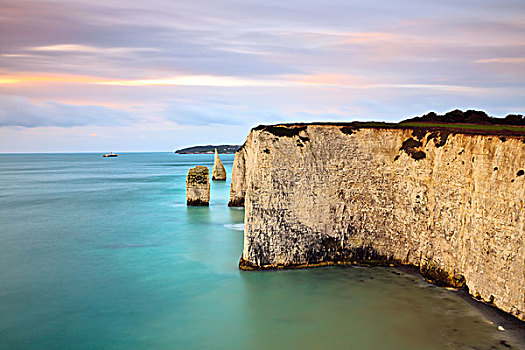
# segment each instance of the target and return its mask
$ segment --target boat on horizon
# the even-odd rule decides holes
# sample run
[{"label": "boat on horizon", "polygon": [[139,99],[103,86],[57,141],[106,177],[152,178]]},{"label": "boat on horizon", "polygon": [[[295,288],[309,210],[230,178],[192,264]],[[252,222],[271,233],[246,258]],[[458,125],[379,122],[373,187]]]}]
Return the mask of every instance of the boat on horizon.
[{"label": "boat on horizon", "polygon": [[103,157],[117,157],[118,155],[119,154],[115,154],[111,152],[108,154],[104,154]]}]

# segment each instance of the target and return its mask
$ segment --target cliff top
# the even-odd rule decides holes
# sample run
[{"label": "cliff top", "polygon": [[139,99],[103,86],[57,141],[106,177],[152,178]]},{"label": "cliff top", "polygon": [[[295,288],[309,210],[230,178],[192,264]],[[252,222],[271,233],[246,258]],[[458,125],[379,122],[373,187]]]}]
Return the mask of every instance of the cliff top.
[{"label": "cliff top", "polygon": [[324,122],[302,123],[289,123],[270,125],[259,125],[251,130],[263,130],[271,133],[277,136],[295,136],[309,125],[322,126],[336,126],[341,127],[341,131],[351,133],[355,130],[362,128],[391,129],[417,129],[420,131],[444,131],[452,133],[478,134],[500,136],[525,136],[525,118],[523,115],[511,114],[503,118],[498,118],[489,116],[483,111],[468,110],[464,112],[460,110],[455,110],[442,115],[431,112],[424,115],[404,120],[398,123],[378,122]]},{"label": "cliff top", "polygon": [[427,113],[427,114],[420,117],[415,117],[403,121],[400,123],[415,122],[458,123],[464,124],[487,125],[525,126],[525,119],[523,115],[515,114],[510,114],[503,118],[493,117],[487,115],[484,111],[468,110],[464,112],[457,109],[441,115],[439,115],[434,112]]}]

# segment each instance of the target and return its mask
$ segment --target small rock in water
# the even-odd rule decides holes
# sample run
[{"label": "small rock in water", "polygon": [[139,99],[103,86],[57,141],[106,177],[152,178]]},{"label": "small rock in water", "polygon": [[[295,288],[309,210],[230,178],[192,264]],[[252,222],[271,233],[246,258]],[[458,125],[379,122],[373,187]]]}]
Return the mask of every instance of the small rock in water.
[{"label": "small rock in water", "polygon": [[498,330],[501,331],[505,331],[504,326],[503,328],[500,324],[500,326],[498,326]]},{"label": "small rock in water", "polygon": [[501,343],[500,344],[506,347],[507,348],[511,348],[513,347],[504,340],[503,340],[499,342]]},{"label": "small rock in water", "polygon": [[225,181],[226,179],[226,172],[223,164],[219,157],[217,150],[218,149],[215,149],[214,160],[214,164],[212,170],[212,180],[217,181]]}]

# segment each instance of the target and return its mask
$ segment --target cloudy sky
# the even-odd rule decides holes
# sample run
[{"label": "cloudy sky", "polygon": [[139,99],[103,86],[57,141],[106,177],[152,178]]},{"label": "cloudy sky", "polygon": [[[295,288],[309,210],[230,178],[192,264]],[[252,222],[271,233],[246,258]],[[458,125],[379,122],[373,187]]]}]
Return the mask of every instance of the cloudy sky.
[{"label": "cloudy sky", "polygon": [[242,143],[251,127],[264,123],[302,121],[399,120],[431,111],[444,112],[457,108],[482,109],[495,116],[525,112],[525,4],[524,0],[478,1],[450,0],[437,1],[267,0],[169,0],[128,1],[120,0],[0,0],[0,152],[168,151],[185,146],[214,143]]}]

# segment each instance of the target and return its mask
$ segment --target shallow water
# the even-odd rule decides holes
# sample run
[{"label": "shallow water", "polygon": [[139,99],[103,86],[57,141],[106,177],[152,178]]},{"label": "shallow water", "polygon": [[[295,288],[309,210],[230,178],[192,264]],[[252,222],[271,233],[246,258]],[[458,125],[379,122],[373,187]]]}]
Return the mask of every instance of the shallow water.
[{"label": "shallow water", "polygon": [[[185,177],[189,168],[198,165],[212,166],[213,155],[176,155],[169,153],[131,153],[103,159],[100,154],[54,154],[0,155],[0,349],[309,349],[332,348],[365,349],[407,349],[506,348],[500,342],[513,343],[472,306],[452,292],[430,285],[421,279],[392,268],[331,267],[288,271],[245,272],[237,270],[242,247],[243,210],[226,207],[230,182],[212,182],[211,207],[185,207]],[[230,177],[233,155],[223,155],[222,159]]]}]

